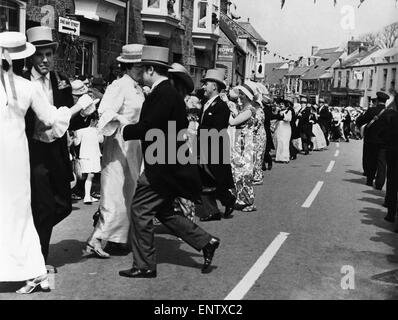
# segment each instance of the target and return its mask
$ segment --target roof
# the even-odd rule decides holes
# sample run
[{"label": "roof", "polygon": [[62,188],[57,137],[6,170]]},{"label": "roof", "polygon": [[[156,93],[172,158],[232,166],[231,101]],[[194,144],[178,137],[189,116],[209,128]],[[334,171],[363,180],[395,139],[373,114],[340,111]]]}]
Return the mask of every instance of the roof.
[{"label": "roof", "polygon": [[[378,50],[373,52],[364,59],[363,59],[358,63],[355,64],[355,66],[380,64],[392,62],[398,63],[398,47],[393,48],[380,49]],[[395,57],[392,59],[387,60],[386,57]]]},{"label": "roof", "polygon": [[344,52],[340,51],[339,52],[323,53],[320,58],[314,65],[310,67],[309,71],[302,77],[302,80],[310,80],[324,78],[328,78],[332,76],[331,68],[342,55]]},{"label": "roof", "polygon": [[224,20],[221,19],[220,22],[220,29],[235,46],[235,47],[243,53],[246,54],[245,50],[241,47],[237,40],[237,36],[235,33]]},{"label": "roof", "polygon": [[255,29],[251,24],[250,22],[242,22],[238,21],[238,24],[246,30],[249,35],[255,39],[261,44],[265,45],[268,43],[262,37]]},{"label": "roof", "polygon": [[339,49],[339,47],[336,47],[332,48],[320,49],[313,55],[317,56],[321,56],[325,54],[328,54],[337,52]]},{"label": "roof", "polygon": [[295,68],[289,72],[286,76],[301,76],[305,74],[310,68],[311,67],[297,67]]},{"label": "roof", "polygon": [[284,76],[289,72],[288,69],[279,69],[281,66],[285,64],[285,62],[280,62],[278,63],[268,63],[264,64],[264,68],[265,80],[268,84],[273,84],[280,83]]},{"label": "roof", "polygon": [[353,66],[355,65],[378,50],[377,48],[372,48],[368,50],[360,52],[357,50],[355,51],[343,61],[342,66],[343,68]]}]

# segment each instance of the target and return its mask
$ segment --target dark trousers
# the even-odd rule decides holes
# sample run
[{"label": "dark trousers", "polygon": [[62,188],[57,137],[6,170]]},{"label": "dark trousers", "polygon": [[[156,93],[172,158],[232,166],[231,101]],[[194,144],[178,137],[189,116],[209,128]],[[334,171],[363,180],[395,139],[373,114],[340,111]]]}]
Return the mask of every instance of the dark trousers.
[{"label": "dark trousers", "polygon": [[386,149],[381,146],[382,145],[372,143],[368,143],[367,148],[368,148],[367,157],[367,161],[368,169],[367,175],[368,181],[373,181],[375,178],[375,186],[380,189],[384,186],[386,178]]},{"label": "dark trousers", "polygon": [[365,176],[368,176],[369,168],[369,160],[368,160],[370,156],[369,153],[369,143],[364,140],[363,141],[363,148],[362,159],[362,163],[363,171]]},{"label": "dark trousers", "polygon": [[397,212],[397,203],[398,181],[398,150],[387,150],[386,154],[387,164],[387,180],[386,193],[385,202],[388,208],[388,216],[394,218]]},{"label": "dark trousers", "polygon": [[152,188],[147,179],[144,171],[141,175],[138,181],[136,191],[133,200],[131,210],[132,223],[131,224],[131,243],[133,255],[133,267],[140,269],[156,270],[156,260],[154,242],[154,231],[153,218],[155,217],[160,221],[174,234],[182,239],[191,246],[198,251],[202,250],[204,246],[210,242],[212,236],[185,217],[175,214],[172,205],[175,197],[166,197],[159,194]]},{"label": "dark trousers", "polygon": [[319,124],[323,133],[324,134],[327,145],[328,147],[330,143],[329,138],[330,131],[329,126],[328,126],[324,123],[320,122]]},{"label": "dark trousers", "polygon": [[53,227],[68,216],[72,212],[71,197],[70,182],[66,179],[63,181],[54,178],[54,175],[48,167],[44,164],[31,164],[31,190],[32,196],[31,200],[33,220],[40,239],[42,253],[46,261],[49,253],[49,245]]},{"label": "dark trousers", "polygon": [[297,155],[299,152],[298,148],[297,150],[296,148],[293,144],[293,142],[291,139],[289,147],[290,154],[291,160],[293,157],[293,159],[297,157]]},{"label": "dark trousers", "polygon": [[303,150],[305,154],[308,154],[310,150],[311,149],[313,148],[313,144],[311,140],[311,136],[309,134],[305,133],[302,132],[300,135],[301,137]]},{"label": "dark trousers", "polygon": [[268,167],[272,167],[272,158],[269,152],[270,151],[266,149],[264,153],[263,161],[262,165],[262,169],[263,168],[267,167],[265,166],[267,163]]},{"label": "dark trousers", "polygon": [[349,137],[351,136],[351,128],[349,122],[348,124],[344,124],[343,131],[344,129],[344,135],[346,139],[346,141],[349,141]]}]

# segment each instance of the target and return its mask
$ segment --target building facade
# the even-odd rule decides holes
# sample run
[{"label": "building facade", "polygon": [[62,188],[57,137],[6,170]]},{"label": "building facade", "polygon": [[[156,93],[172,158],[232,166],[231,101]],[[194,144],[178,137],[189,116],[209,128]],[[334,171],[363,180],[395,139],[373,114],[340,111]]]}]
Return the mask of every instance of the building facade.
[{"label": "building facade", "polygon": [[374,50],[376,49],[370,49],[365,52],[360,52],[358,50],[338,67],[334,71],[334,79],[332,95],[333,95],[333,101],[335,105],[352,106],[367,108],[371,105],[371,99],[375,98],[378,91],[384,92],[388,94],[389,89],[393,87],[397,88],[398,48],[394,48]]}]

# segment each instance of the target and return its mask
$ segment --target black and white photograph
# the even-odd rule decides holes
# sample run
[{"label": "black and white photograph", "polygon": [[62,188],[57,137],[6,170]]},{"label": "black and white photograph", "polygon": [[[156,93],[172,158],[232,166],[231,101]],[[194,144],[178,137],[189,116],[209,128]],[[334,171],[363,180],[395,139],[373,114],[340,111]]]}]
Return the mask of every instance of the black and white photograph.
[{"label": "black and white photograph", "polygon": [[0,268],[0,301],[52,300],[131,301],[133,309],[145,311],[145,319],[208,319],[219,316],[256,319],[248,301],[305,300],[398,300],[398,74],[398,0],[0,0]]}]

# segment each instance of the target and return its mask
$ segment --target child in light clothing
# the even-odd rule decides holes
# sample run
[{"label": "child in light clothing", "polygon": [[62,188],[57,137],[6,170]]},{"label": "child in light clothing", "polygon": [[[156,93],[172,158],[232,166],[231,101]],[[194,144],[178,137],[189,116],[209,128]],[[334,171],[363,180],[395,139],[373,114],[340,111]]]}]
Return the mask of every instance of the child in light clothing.
[{"label": "child in light clothing", "polygon": [[86,176],[85,183],[85,187],[84,204],[90,204],[94,202],[99,200],[91,197],[91,192],[92,182],[95,173],[101,172],[101,153],[99,144],[104,141],[104,137],[99,133],[97,129],[98,117],[98,113],[94,112],[93,116],[91,116],[90,123],[89,127],[81,129],[75,131],[74,142],[75,147],[80,144],[80,151],[79,160],[81,167],[82,171]]}]

